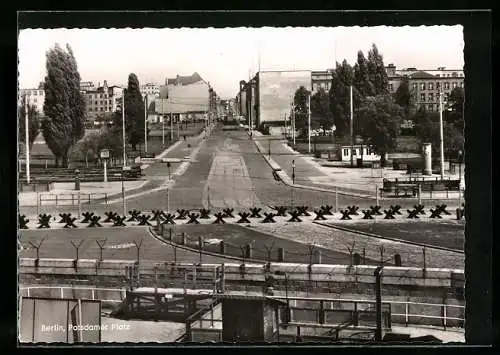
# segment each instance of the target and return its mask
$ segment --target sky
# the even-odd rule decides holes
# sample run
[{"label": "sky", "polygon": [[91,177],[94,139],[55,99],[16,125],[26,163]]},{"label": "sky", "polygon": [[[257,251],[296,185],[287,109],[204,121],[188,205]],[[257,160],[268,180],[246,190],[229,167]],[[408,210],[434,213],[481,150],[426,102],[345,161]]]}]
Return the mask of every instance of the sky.
[{"label": "sky", "polygon": [[419,69],[436,69],[443,66],[450,69],[463,69],[463,25],[452,26],[386,27],[336,27],[236,28],[124,29],[32,29],[20,30],[18,39],[19,88],[36,88],[46,75],[45,52],[57,43],[64,47],[68,43],[73,49],[82,81],[93,81],[97,84],[107,80],[108,85],[126,85],[129,73],[136,73],[141,84],[149,82],[164,84],[165,78],[191,74],[197,72],[212,86],[221,98],[228,99],[237,96],[240,80],[246,80],[259,70],[322,70],[334,67],[335,61],[347,60],[351,65],[355,63],[358,51],[362,50],[367,55],[372,43],[376,44],[384,59],[385,64],[393,63],[397,68],[415,67]]}]

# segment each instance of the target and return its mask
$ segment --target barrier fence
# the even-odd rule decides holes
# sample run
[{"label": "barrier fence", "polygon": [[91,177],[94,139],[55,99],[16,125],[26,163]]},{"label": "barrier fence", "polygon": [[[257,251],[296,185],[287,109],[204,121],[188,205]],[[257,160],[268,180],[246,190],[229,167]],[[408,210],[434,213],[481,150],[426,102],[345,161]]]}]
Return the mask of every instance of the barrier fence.
[{"label": "barrier fence", "polygon": [[[465,321],[465,305],[408,301],[383,300],[383,304],[390,307],[390,318],[386,324],[403,324],[407,326],[415,324],[422,325],[436,325],[436,319],[445,330],[451,327],[463,328]],[[353,312],[372,311],[375,306],[375,300],[319,297],[275,296],[269,297],[290,303],[291,322],[303,322],[320,323],[323,316],[319,316],[325,311],[328,312],[333,310],[344,311],[346,317],[351,319]],[[74,298],[97,300],[104,302],[116,304],[121,303],[126,297],[127,288],[108,288],[77,286],[20,286],[20,296],[31,297]],[[223,322],[220,318],[207,317],[206,312],[211,309],[205,309],[190,317],[191,324],[199,321],[203,316],[203,321],[210,324]],[[322,323],[327,323],[333,319],[327,315]],[[203,329],[203,323],[199,322],[199,329]]]}]

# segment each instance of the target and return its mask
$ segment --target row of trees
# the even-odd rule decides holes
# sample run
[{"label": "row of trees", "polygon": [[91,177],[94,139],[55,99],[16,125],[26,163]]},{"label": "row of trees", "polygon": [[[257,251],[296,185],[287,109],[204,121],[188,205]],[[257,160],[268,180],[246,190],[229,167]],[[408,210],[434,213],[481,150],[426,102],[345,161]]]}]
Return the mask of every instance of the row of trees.
[{"label": "row of trees", "polygon": [[[74,54],[71,48],[68,44],[65,50],[57,44],[46,52],[46,66],[47,74],[44,82],[45,98],[43,110],[43,118],[33,105],[28,105],[29,144],[31,145],[41,129],[41,131],[47,145],[54,155],[56,167],[68,167],[72,151],[76,145],[85,135],[85,127],[86,117],[85,100],[80,90],[80,76]],[[136,75],[131,73],[128,78],[128,85],[124,94],[125,108],[125,126],[127,137],[127,141],[135,151],[138,145],[144,141],[144,102],[140,89],[139,82]],[[85,140],[80,146],[93,147],[85,150],[110,149],[112,156],[117,157],[122,154],[122,114],[121,109],[111,115],[113,124],[100,133],[98,137],[92,136]],[[18,111],[19,141],[24,142],[25,133],[26,96],[23,96]]]},{"label": "row of trees", "polygon": [[[354,135],[362,137],[364,142],[373,146],[374,150],[384,159],[385,154],[394,150],[398,137],[401,133],[401,124],[405,119],[415,122],[415,133],[421,141],[431,142],[435,151],[439,151],[439,112],[429,112],[422,108],[417,110],[414,100],[414,96],[409,87],[408,78],[404,78],[396,93],[392,95],[389,91],[389,80],[386,72],[382,54],[378,50],[374,43],[366,58],[362,51],[358,52],[356,63],[352,66],[345,60],[341,63],[337,63],[332,75],[330,90],[319,89],[311,98],[311,129],[322,127],[327,130],[335,124],[336,130],[335,135],[341,138],[350,136],[350,87],[352,87],[354,121],[353,126]],[[463,109],[463,89],[455,88],[450,94],[444,115],[444,131],[445,153],[449,156],[454,154],[459,150],[463,150],[463,128],[464,124]],[[294,102],[296,109],[296,128],[307,134],[307,108],[308,97],[311,93],[305,87],[301,87],[295,93]]]}]

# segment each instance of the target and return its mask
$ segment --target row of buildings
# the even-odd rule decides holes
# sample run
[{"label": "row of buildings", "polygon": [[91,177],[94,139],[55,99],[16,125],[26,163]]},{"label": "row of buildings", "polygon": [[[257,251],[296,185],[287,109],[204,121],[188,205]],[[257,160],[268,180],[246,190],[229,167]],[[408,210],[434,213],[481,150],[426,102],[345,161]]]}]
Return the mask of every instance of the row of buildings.
[{"label": "row of buildings", "polygon": [[[265,122],[271,124],[283,125],[285,120],[289,120],[294,93],[300,86],[304,86],[313,94],[322,88],[327,91],[330,89],[333,69],[329,69],[322,71],[261,71],[248,81],[240,80],[238,93],[235,99],[237,112],[256,128]],[[411,92],[417,107],[424,107],[429,111],[439,111],[439,93],[442,92],[445,96],[444,101],[455,87],[464,88],[464,71],[460,69],[447,69],[441,66],[435,70],[420,70],[413,68],[397,69],[394,64],[389,64],[386,68],[389,81],[389,91],[394,95],[404,78],[408,79]]]},{"label": "row of buildings", "polygon": [[[146,97],[148,119],[152,122],[162,122],[164,116],[171,116],[178,119],[199,118],[206,118],[207,114],[215,114],[223,111],[220,98],[210,84],[203,79],[197,72],[187,76],[178,75],[174,78],[167,78],[164,85],[153,83],[146,83],[141,86],[141,94]],[[85,99],[87,120],[91,122],[95,121],[106,114],[120,110],[124,87],[115,85],[109,85],[105,79],[102,86],[100,82],[96,85],[90,81],[81,81],[80,89]],[[35,89],[21,89],[19,98],[26,96],[28,103],[35,106],[38,112],[43,115],[43,108],[45,95],[42,82],[39,87]]]}]

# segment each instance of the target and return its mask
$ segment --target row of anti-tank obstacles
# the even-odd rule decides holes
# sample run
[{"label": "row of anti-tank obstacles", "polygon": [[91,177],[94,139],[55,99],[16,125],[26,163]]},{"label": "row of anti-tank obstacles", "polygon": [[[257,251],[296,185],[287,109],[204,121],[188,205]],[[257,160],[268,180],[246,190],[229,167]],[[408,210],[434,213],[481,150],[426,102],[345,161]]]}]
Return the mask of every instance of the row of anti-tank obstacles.
[{"label": "row of anti-tank obstacles", "polygon": [[[176,224],[175,220],[184,220],[189,219],[186,224],[200,224],[199,219],[210,219],[210,209],[200,209],[198,213],[185,209],[177,209],[177,215],[159,210],[153,210],[152,215],[143,213],[139,210],[129,210],[129,217],[120,215],[112,211],[105,212],[105,219],[101,222],[101,217],[92,212],[82,212],[83,218],[79,223],[84,224],[88,223],[87,227],[102,227],[102,223],[110,223],[117,228],[126,226],[125,222],[138,222],[138,226],[152,226],[150,222],[155,221],[159,224]],[[291,217],[286,222],[302,222],[301,216],[311,216],[308,206],[299,206],[289,211],[287,206],[276,206],[272,209],[276,212],[263,212],[264,218],[260,207],[249,208],[249,212],[238,212],[239,218],[235,223],[250,223],[252,218],[263,218],[260,223],[276,223],[275,217]],[[362,219],[372,219],[376,216],[384,215],[383,219],[395,219],[397,215],[402,215],[400,205],[391,206],[381,212],[382,207],[377,205],[361,211],[363,215]],[[211,224],[225,224],[225,219],[235,217],[233,208],[226,208],[213,214],[215,219]],[[60,219],[57,223],[64,224],[64,228],[78,228],[75,224],[77,218],[68,213],[59,213]],[[325,220],[327,215],[333,215],[333,206],[324,205],[312,212],[316,215],[314,220]],[[358,206],[353,205],[341,210],[341,220],[351,220],[353,216],[360,215]],[[408,219],[417,219],[426,214],[424,206],[420,204],[414,206],[413,210],[407,209]],[[451,215],[444,203],[430,210],[430,219],[442,218],[442,214]],[[38,229],[45,228],[50,228],[51,221],[56,219],[45,213],[38,216]],[[19,215],[19,229],[28,229],[29,219],[24,215]],[[456,210],[456,220],[462,219],[465,215],[464,205]]]}]

